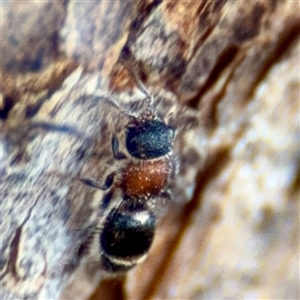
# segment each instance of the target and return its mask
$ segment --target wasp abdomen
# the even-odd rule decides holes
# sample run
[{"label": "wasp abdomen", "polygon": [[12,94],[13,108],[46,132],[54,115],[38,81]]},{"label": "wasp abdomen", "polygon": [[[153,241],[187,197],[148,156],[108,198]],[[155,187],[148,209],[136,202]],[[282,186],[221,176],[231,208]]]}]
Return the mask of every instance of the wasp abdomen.
[{"label": "wasp abdomen", "polygon": [[143,260],[146,256],[154,237],[156,218],[145,206],[141,205],[138,207],[135,205],[129,205],[131,200],[127,200],[126,207],[123,209],[119,207],[111,211],[107,217],[100,238],[100,242],[103,252],[102,259],[102,263],[105,269],[110,272],[122,272],[130,269]]}]

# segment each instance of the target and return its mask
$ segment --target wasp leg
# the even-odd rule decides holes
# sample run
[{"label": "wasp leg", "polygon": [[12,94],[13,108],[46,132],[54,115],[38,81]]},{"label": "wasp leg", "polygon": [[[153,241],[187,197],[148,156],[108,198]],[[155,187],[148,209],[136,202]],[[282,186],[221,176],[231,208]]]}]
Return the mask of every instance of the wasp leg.
[{"label": "wasp leg", "polygon": [[119,142],[116,136],[114,135],[112,139],[112,148],[113,154],[115,159],[120,160],[125,159],[127,158],[125,154],[121,152],[119,152]]},{"label": "wasp leg", "polygon": [[102,185],[101,185],[97,182],[92,179],[86,178],[81,178],[80,181],[89,186],[97,189],[104,190],[104,191],[108,189],[112,186],[114,178],[114,176],[117,174],[114,172],[110,174],[109,174],[106,179],[104,184]]},{"label": "wasp leg", "polygon": [[109,192],[102,198],[101,203],[101,207],[103,210],[107,209],[109,205],[113,195],[113,191]]},{"label": "wasp leg", "polygon": [[168,201],[172,201],[173,200],[173,196],[172,192],[168,189],[166,189],[162,191],[159,195],[159,196],[164,198]]},{"label": "wasp leg", "polygon": [[171,157],[170,160],[172,166],[171,170],[172,170],[170,175],[170,179],[171,181],[175,181],[179,170],[179,162],[177,157]]}]

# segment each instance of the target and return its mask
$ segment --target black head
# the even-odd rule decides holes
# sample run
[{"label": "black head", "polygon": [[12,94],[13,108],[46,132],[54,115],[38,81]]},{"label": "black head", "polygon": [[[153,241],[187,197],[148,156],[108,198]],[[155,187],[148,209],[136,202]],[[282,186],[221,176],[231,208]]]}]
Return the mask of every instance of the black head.
[{"label": "black head", "polygon": [[126,147],[129,153],[134,157],[140,159],[151,159],[160,157],[165,155],[169,153],[172,149],[172,144],[174,137],[175,132],[173,128],[158,120],[146,120],[136,125],[131,127],[127,127],[126,136]]}]

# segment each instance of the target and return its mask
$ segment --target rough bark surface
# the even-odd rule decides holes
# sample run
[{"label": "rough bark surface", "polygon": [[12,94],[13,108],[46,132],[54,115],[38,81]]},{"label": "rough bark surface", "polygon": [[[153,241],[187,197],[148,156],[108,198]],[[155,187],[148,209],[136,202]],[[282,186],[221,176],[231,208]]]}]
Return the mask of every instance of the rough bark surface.
[{"label": "rough bark surface", "polygon": [[[84,2],[51,0],[40,2],[3,2],[1,23],[0,134],[0,194],[1,208],[0,229],[1,245],[0,268],[0,299],[225,299],[232,298],[255,299],[299,299],[299,194],[300,190],[299,113],[299,57],[300,7],[298,1],[153,1],[106,1]],[[120,167],[113,157],[110,142],[114,132],[123,139],[126,120],[120,109],[139,112],[145,96],[137,87],[130,71],[130,65],[155,97],[156,110],[177,129],[174,151],[181,166],[173,188],[174,201],[167,206],[157,229],[156,238],[146,261],[122,277],[108,278],[99,265],[99,249],[93,246],[90,251],[80,253],[81,245],[86,241],[103,217],[101,202],[105,193],[82,184],[78,178],[87,177],[103,182],[110,171]],[[119,109],[112,105],[110,100],[119,104]]]}]

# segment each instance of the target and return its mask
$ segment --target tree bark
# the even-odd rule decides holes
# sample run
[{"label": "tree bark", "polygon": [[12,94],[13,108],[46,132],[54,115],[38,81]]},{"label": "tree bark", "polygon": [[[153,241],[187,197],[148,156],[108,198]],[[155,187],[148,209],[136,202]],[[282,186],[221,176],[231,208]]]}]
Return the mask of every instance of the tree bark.
[{"label": "tree bark", "polygon": [[[299,295],[299,59],[300,6],[296,1],[152,1],[49,2],[2,2],[1,78],[0,120],[1,124],[0,143],[1,150],[0,175],[1,226],[0,291],[1,299],[187,299],[265,298],[298,299]],[[146,260],[124,276],[109,278],[101,268],[96,238],[87,251],[80,251],[103,220],[102,198],[107,193],[81,184],[80,178],[91,178],[102,184],[111,170],[120,170],[120,166],[113,156],[110,142],[113,134],[120,136],[121,149],[127,119],[122,110],[139,113],[145,96],[138,88],[132,69],[155,98],[155,109],[177,129],[174,150],[180,168],[173,187],[174,201],[168,206],[157,227],[154,243]]]}]

